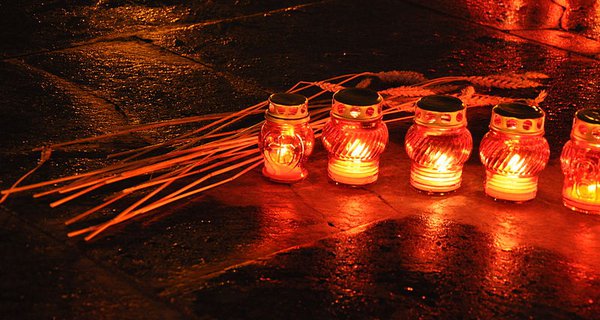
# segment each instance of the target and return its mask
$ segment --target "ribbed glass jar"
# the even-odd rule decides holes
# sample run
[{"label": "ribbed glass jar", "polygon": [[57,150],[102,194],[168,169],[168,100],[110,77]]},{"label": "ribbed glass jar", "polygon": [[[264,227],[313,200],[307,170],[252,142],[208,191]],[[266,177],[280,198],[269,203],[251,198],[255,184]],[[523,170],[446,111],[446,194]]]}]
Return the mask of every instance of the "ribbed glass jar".
[{"label": "ribbed glass jar", "polygon": [[263,175],[273,181],[284,183],[294,183],[306,178],[308,174],[305,164],[314,149],[314,135],[309,123],[307,100],[303,95],[284,93],[270,95],[269,106],[265,114],[265,120],[259,135],[259,146],[264,158]]},{"label": "ribbed glass jar", "polygon": [[563,148],[561,156],[561,165],[564,176],[564,181],[562,193],[564,206],[576,211],[595,214],[600,214],[600,109],[584,109],[576,113],[571,134],[571,139],[567,142]]},{"label": "ribbed glass jar", "polygon": [[449,96],[432,95],[424,97],[418,101],[415,110],[415,122],[409,129],[405,137],[405,145],[406,151],[411,161],[411,168],[410,183],[416,189],[430,193],[444,193],[453,191],[459,188],[461,184],[463,166],[469,157],[473,146],[471,134],[466,127],[467,123],[465,107],[460,99]]},{"label": "ribbed glass jar", "polygon": [[382,119],[382,98],[378,93],[366,89],[350,88],[341,90],[334,94],[330,121],[326,123],[323,129],[322,139],[324,146],[328,152],[328,175],[335,182],[351,185],[363,185],[375,182],[378,178],[379,168],[379,159],[385,148],[388,140],[388,130]]},{"label": "ribbed glass jar", "polygon": [[485,193],[495,199],[521,202],[534,199],[537,193],[538,175],[545,167],[548,161],[550,152],[548,143],[544,137],[544,125],[545,113],[538,107],[516,102],[499,104],[493,108],[489,131],[482,140],[480,146],[480,158],[486,169]]}]

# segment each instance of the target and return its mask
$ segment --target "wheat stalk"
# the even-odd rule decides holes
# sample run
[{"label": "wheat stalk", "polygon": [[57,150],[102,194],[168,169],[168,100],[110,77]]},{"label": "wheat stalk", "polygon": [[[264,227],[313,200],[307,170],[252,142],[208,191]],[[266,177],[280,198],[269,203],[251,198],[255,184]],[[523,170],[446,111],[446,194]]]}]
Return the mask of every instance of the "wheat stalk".
[{"label": "wheat stalk", "polygon": [[385,97],[385,96],[392,97],[420,97],[430,95],[438,93],[433,90],[416,86],[401,86],[399,87],[392,88],[380,91],[378,92],[381,94]]},{"label": "wheat stalk", "polygon": [[354,86],[357,88],[367,88],[371,86],[372,82],[372,78],[365,78],[363,79]]},{"label": "wheat stalk", "polygon": [[516,77],[521,77],[527,79],[547,79],[550,77],[549,76],[545,74],[540,72],[528,71],[528,72],[517,74],[519,73],[512,73],[511,75],[515,76]]},{"label": "wheat stalk", "polygon": [[421,83],[427,81],[427,78],[422,74],[418,72],[410,71],[399,71],[395,70],[393,71],[389,71],[374,73],[372,73],[369,75],[379,78],[381,81],[391,83],[400,83],[410,85]]},{"label": "wheat stalk", "polygon": [[540,87],[541,83],[521,77],[509,75],[494,75],[490,76],[476,76],[466,77],[466,80],[476,85],[484,87],[491,87],[505,89],[512,89],[531,88]]},{"label": "wheat stalk", "polygon": [[[456,82],[468,82],[474,85],[483,87],[505,89],[512,89],[535,88],[540,87],[542,84],[536,81],[531,80],[525,76],[527,74],[498,74],[500,75],[477,76],[465,76],[443,77],[422,82],[417,85],[423,87],[428,87],[441,85]],[[544,79],[543,74],[541,73],[533,73],[527,76],[535,76],[535,79]]]}]

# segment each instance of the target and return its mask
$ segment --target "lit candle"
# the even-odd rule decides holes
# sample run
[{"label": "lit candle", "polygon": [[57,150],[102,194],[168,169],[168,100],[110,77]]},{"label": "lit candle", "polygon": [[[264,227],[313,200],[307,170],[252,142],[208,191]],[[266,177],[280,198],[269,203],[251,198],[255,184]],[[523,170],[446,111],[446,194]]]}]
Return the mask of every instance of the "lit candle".
[{"label": "lit candle", "polygon": [[329,154],[328,175],[335,182],[351,185],[363,185],[375,182],[378,178],[379,168],[379,158],[386,146],[388,139],[388,133],[386,125],[382,122],[382,97],[377,93],[367,89],[349,88],[338,91],[334,94],[330,120],[324,125],[322,138],[323,143]]},{"label": "lit candle", "polygon": [[264,160],[263,174],[268,178],[276,182],[291,183],[299,181],[305,178],[308,172],[304,165],[314,148],[314,137],[313,132],[309,125],[309,118],[306,98],[302,95],[285,93],[280,93],[269,96],[269,106],[265,114],[265,120],[259,136],[259,146],[263,154]]},{"label": "lit candle", "polygon": [[561,166],[565,177],[563,187],[563,202],[565,206],[573,210],[588,213],[600,214],[600,190],[598,186],[600,179],[600,109],[587,109],[576,112],[571,133],[571,138],[564,146],[561,156]]},{"label": "lit candle", "polygon": [[500,104],[493,108],[489,131],[481,141],[480,150],[480,158],[486,169],[485,193],[495,199],[521,202],[534,199],[537,193],[538,175],[546,166],[549,156],[549,146],[544,136],[544,125],[545,113],[538,107],[519,102]]},{"label": "lit candle", "polygon": [[469,157],[472,149],[472,138],[467,128],[466,112],[465,107],[460,99],[449,96],[434,95],[424,97],[418,101],[415,110],[415,122],[408,131],[405,138],[405,145],[406,151],[411,160],[411,171],[410,182],[413,187],[419,190],[431,193],[444,193],[456,190],[461,185],[463,165]]}]

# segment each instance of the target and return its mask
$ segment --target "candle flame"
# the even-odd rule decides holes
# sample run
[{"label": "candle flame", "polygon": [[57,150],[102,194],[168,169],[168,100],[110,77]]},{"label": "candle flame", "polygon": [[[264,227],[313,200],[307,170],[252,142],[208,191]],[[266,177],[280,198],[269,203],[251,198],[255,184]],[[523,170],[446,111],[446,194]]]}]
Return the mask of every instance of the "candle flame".
[{"label": "candle flame", "polygon": [[448,171],[448,167],[450,167],[452,163],[453,158],[451,157],[446,156],[445,154],[441,154],[437,159],[434,166],[437,170],[439,172],[444,172]]},{"label": "candle flame", "polygon": [[288,145],[281,145],[278,149],[277,147],[276,156],[277,154],[276,159],[277,163],[281,164],[288,165],[292,162],[294,157],[293,150],[293,149],[288,147]]},{"label": "candle flame", "polygon": [[346,146],[346,150],[349,154],[349,156],[355,160],[361,161],[360,160],[364,155],[367,152],[368,148],[365,143],[358,139],[356,139],[356,140]]},{"label": "candle flame", "polygon": [[596,191],[596,184],[591,184],[587,186],[588,192],[591,193],[595,193]]},{"label": "candle flame", "polygon": [[506,166],[506,170],[510,172],[517,173],[521,171],[523,166],[524,159],[521,158],[519,154],[514,154],[510,159],[507,164]]},{"label": "candle flame", "polygon": [[289,153],[289,149],[285,145],[280,147],[277,151],[277,156],[278,162],[283,163],[287,162],[285,161],[286,155],[290,154]]},{"label": "candle flame", "polygon": [[590,201],[597,201],[597,184],[591,181],[587,182],[582,182],[582,183],[578,185],[574,185],[573,191],[571,192],[574,196],[578,198],[583,199]]}]

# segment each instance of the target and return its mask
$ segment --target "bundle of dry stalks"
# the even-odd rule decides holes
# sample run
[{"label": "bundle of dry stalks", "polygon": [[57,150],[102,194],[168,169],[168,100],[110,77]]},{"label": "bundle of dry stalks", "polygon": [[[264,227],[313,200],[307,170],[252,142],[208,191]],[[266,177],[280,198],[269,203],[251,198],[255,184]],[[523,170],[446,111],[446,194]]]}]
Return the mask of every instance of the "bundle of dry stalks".
[{"label": "bundle of dry stalks", "polygon": [[[36,149],[41,155],[38,165],[19,179],[8,189],[2,191],[1,203],[15,193],[37,191],[33,197],[58,196],[49,206],[56,207],[103,188],[118,185],[121,189],[105,198],[96,206],[65,221],[67,226],[83,220],[118,202],[127,203],[127,207],[103,222],[70,232],[69,237],[85,235],[85,240],[90,240],[111,227],[139,216],[151,214],[161,207],[232,181],[262,164],[262,157],[257,145],[257,137],[263,120],[251,120],[265,111],[267,100],[239,111],[225,114],[197,116],[140,125],[104,135],[55,144]],[[384,108],[384,122],[391,123],[411,119],[415,102],[423,96],[433,94],[450,94],[461,98],[468,107],[488,106],[507,101],[523,100],[523,97],[506,97],[477,93],[475,88],[491,88],[504,89],[533,88],[541,86],[538,80],[548,78],[543,74],[534,72],[483,76],[459,76],[428,79],[422,74],[411,71],[391,71],[374,73],[368,72],[344,75],[316,82],[299,82],[287,91],[308,95],[312,129],[318,138],[329,115],[331,93],[348,86],[370,87],[374,82],[400,84],[400,86],[379,91],[386,101]],[[199,127],[162,142],[106,156],[119,159],[116,163],[91,171],[26,185],[20,185],[51,157],[52,152],[77,145],[84,150],[89,143],[111,139],[137,132],[146,132],[159,128],[197,124]],[[544,100],[546,92],[542,90],[538,96],[528,101],[536,105]],[[122,182],[132,182],[124,188]]]}]

